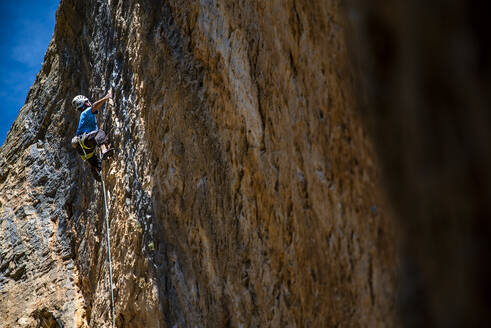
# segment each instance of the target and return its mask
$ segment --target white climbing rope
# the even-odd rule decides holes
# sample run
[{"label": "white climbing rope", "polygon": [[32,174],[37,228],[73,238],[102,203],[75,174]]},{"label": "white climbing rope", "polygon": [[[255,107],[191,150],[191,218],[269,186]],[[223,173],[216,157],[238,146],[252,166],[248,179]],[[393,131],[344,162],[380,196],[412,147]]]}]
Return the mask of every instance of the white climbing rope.
[{"label": "white climbing rope", "polygon": [[102,172],[103,172],[101,168],[101,177],[104,196],[104,205],[105,215],[106,229],[107,241],[109,264],[110,286],[111,294],[112,316],[112,327],[115,328],[115,309],[114,300],[112,278],[112,264],[111,257],[110,234],[109,225],[108,214],[108,210],[107,203],[105,186],[104,179]]}]

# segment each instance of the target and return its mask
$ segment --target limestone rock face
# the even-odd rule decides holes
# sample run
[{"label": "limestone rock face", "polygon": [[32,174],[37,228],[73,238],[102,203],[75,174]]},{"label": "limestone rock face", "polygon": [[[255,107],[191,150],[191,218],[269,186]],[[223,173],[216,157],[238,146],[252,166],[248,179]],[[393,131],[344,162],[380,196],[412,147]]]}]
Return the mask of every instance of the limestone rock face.
[{"label": "limestone rock face", "polygon": [[1,220],[0,225],[0,314],[4,327],[111,327],[111,311],[102,188],[69,143],[78,124],[78,113],[71,108],[71,98],[82,93],[94,101],[113,86],[114,106],[103,107],[98,119],[117,151],[113,159],[104,164],[104,177],[108,194],[116,320],[117,327],[371,327],[396,326],[394,312],[396,267],[394,233],[377,187],[377,171],[370,144],[353,109],[351,70],[348,65],[344,36],[345,24],[338,1],[228,1],[222,0],[180,1],[94,1],[62,0],[57,15],[57,24],[41,70],[0,153]]}]

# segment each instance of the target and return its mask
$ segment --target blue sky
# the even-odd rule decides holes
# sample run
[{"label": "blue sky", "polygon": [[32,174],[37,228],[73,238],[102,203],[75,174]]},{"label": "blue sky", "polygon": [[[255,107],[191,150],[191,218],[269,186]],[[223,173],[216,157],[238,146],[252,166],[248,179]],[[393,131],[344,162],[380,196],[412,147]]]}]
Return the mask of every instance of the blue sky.
[{"label": "blue sky", "polygon": [[60,0],[0,0],[0,102],[1,106],[0,113],[0,145],[3,145],[7,133],[18,114],[25,101],[28,91],[41,67],[47,47],[53,35],[55,22],[55,16]]}]

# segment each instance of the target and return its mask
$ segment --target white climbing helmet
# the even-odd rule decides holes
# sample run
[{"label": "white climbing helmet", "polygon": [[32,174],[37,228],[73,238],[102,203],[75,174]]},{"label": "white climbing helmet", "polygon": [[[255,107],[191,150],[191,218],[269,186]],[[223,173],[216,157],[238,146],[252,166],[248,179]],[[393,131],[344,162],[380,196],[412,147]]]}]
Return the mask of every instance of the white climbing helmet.
[{"label": "white climbing helmet", "polygon": [[72,99],[72,104],[74,108],[79,110],[82,109],[85,103],[85,102],[89,100],[88,98],[82,95],[78,95]]}]

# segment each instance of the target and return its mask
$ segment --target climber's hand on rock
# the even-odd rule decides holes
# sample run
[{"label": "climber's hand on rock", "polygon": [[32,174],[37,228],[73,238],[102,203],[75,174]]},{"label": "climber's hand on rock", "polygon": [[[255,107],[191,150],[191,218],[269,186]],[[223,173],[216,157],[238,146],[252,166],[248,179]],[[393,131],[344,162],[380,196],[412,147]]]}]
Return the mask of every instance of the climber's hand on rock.
[{"label": "climber's hand on rock", "polygon": [[112,97],[112,89],[111,87],[104,98],[107,99],[111,99]]},{"label": "climber's hand on rock", "polygon": [[107,94],[102,98],[93,103],[92,106],[93,112],[94,112],[100,108],[104,102],[109,101],[107,100],[112,99],[112,88],[110,88]]}]

